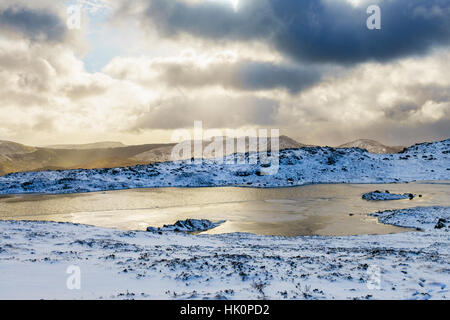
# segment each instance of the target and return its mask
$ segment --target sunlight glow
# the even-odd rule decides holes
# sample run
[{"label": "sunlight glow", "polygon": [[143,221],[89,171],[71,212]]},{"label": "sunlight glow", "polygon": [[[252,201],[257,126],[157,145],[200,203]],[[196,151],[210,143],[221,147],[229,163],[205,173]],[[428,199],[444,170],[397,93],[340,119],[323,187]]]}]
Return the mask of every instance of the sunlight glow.
[{"label": "sunlight glow", "polygon": [[232,6],[234,10],[235,11],[237,11],[238,10],[239,0],[230,0],[232,4]]},{"label": "sunlight glow", "polygon": [[211,0],[213,1],[222,2],[226,2],[230,4],[235,12],[238,11],[239,1],[240,0]]},{"label": "sunlight glow", "polygon": [[219,2],[225,4],[225,3],[231,5],[231,6],[235,12],[238,11],[239,5],[239,0],[184,0],[185,2],[192,3],[212,2]]}]

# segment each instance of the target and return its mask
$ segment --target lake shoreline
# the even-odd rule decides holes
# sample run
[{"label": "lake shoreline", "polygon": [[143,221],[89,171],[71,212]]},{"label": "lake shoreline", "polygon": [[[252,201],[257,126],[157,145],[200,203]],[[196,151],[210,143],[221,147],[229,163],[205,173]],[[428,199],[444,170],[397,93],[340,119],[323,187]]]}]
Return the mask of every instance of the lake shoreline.
[{"label": "lake shoreline", "polygon": [[[382,210],[411,208],[417,206],[450,206],[447,181],[438,181],[434,183],[382,184],[318,184],[288,188],[239,188],[235,187],[140,189],[107,191],[66,195],[21,195],[0,199],[0,220],[38,220],[70,222],[131,231],[172,224],[179,220],[194,219],[204,219],[212,221],[227,221],[218,228],[207,231],[207,234],[245,232],[266,235],[292,236],[305,235],[345,236],[363,234],[388,234],[405,230],[379,224],[369,214]],[[383,201],[375,202],[362,199],[362,194],[379,189],[389,189],[393,192],[424,194],[412,200],[406,199],[387,202]]]}]

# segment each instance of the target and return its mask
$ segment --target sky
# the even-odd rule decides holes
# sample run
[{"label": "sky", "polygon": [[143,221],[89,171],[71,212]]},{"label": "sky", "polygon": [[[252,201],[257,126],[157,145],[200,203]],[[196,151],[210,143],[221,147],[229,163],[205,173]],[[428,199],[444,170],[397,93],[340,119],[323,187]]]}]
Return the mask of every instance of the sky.
[{"label": "sky", "polygon": [[[203,128],[228,129],[275,129],[303,143],[335,146],[356,139],[374,139],[389,145],[403,145],[450,138],[450,0],[135,0],[79,0],[1,0],[0,9],[0,139],[35,145],[86,143],[101,141],[120,141],[126,144],[170,142],[175,129],[193,127],[195,121],[203,121]],[[366,22],[374,13],[366,11],[371,4],[380,7],[380,29],[369,29]]]}]

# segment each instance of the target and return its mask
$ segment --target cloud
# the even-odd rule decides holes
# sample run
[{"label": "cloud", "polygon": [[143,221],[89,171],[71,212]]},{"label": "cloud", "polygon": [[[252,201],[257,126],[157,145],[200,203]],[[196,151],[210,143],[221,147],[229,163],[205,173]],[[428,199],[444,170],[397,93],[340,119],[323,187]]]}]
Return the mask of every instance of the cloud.
[{"label": "cloud", "polygon": [[419,105],[413,102],[401,102],[396,104],[395,103],[394,107],[384,110],[385,116],[388,118],[393,120],[402,121],[409,118],[420,110],[422,106]]},{"label": "cloud", "polygon": [[445,70],[450,56],[449,51],[440,51],[426,57],[403,59],[394,64],[368,63],[360,65],[344,75],[327,79],[296,96],[283,99],[280,105],[277,120],[285,128],[285,132],[300,140],[309,143],[324,143],[332,145],[338,145],[344,142],[362,138],[378,139],[385,143],[403,145],[425,140],[437,140],[450,138],[450,77]]},{"label": "cloud", "polygon": [[192,54],[187,57],[182,56],[164,59],[160,58],[152,59],[134,58],[117,58],[104,68],[105,72],[118,78],[138,81],[148,84],[163,84],[170,88],[176,87],[191,89],[218,86],[227,89],[241,91],[260,91],[282,89],[286,90],[292,94],[296,94],[320,81],[326,70],[317,66],[302,66],[295,64],[289,64],[264,61],[256,61],[247,59],[231,58],[224,53],[223,55],[209,56]]},{"label": "cloud", "polygon": [[274,125],[276,115],[278,108],[278,102],[274,100],[265,98],[259,98],[252,96],[242,96],[234,97],[219,95],[196,97],[179,96],[159,101],[151,105],[148,111],[142,112],[132,130],[153,129],[167,129],[188,128],[192,127],[195,121],[203,121],[205,126],[212,128],[238,128],[248,126],[263,126]]},{"label": "cloud", "polygon": [[371,60],[386,61],[411,55],[425,53],[434,46],[448,45],[450,41],[450,3],[446,0],[399,0],[393,1],[373,0],[370,4],[380,4],[382,15],[382,30],[367,30],[366,21],[369,16],[366,12],[367,6],[363,5],[356,6],[346,1],[320,0],[316,1],[302,0],[254,0],[242,1],[237,12],[224,2],[213,2],[209,1],[191,2],[180,0],[152,0],[144,2],[130,10],[130,6],[122,6],[117,15],[128,14],[137,15],[149,28],[157,30],[162,37],[176,39],[184,35],[188,35],[214,42],[223,40],[244,42],[253,41],[267,42],[284,54],[298,61],[327,62],[347,64],[358,63]]},{"label": "cloud", "polygon": [[[87,35],[88,30],[62,32],[65,11],[52,1],[29,2],[4,0],[0,5],[0,12],[9,18],[1,20],[0,37],[0,138],[35,144],[91,142],[97,140],[122,140],[126,143],[147,143],[168,141],[173,129],[192,126],[195,120],[202,120],[205,127],[230,128],[254,127],[275,128],[304,142],[336,145],[359,138],[373,138],[389,144],[405,144],[450,137],[450,77],[447,71],[450,57],[447,34],[448,1],[382,1],[383,30],[369,32],[365,27],[365,5],[348,5],[343,1],[289,1],[255,0],[241,1],[237,12],[225,1],[174,0],[130,2],[126,14],[138,15],[147,27],[154,27],[163,39],[157,36],[151,41],[127,42],[127,48],[136,45],[139,57],[123,50],[101,72],[87,73],[74,40]],[[25,8],[11,15],[14,2],[17,8]],[[186,49],[192,53],[180,53]]]},{"label": "cloud", "polygon": [[306,88],[320,81],[322,76],[320,71],[315,67],[306,67],[283,65],[278,65],[271,63],[265,63],[245,62],[245,61],[240,64],[236,65],[234,70],[235,74],[237,87],[241,87],[250,90],[265,90],[277,88],[283,88],[292,93],[297,93]]},{"label": "cloud", "polygon": [[31,8],[19,5],[12,5],[12,6],[0,9],[0,27],[4,30],[15,33],[18,33],[33,41],[44,41],[59,42],[63,41],[66,35],[67,31],[65,23],[58,15],[48,10]]}]

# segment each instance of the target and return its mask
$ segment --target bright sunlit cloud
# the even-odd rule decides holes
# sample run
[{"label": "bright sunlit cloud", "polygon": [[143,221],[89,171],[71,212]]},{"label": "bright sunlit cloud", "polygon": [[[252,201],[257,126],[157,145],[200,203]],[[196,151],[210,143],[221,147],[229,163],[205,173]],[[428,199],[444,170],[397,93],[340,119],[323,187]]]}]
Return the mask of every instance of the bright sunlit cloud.
[{"label": "bright sunlit cloud", "polygon": [[193,3],[211,2],[218,2],[230,5],[233,9],[235,11],[239,10],[238,9],[239,4],[239,0],[185,0],[185,1]]}]

